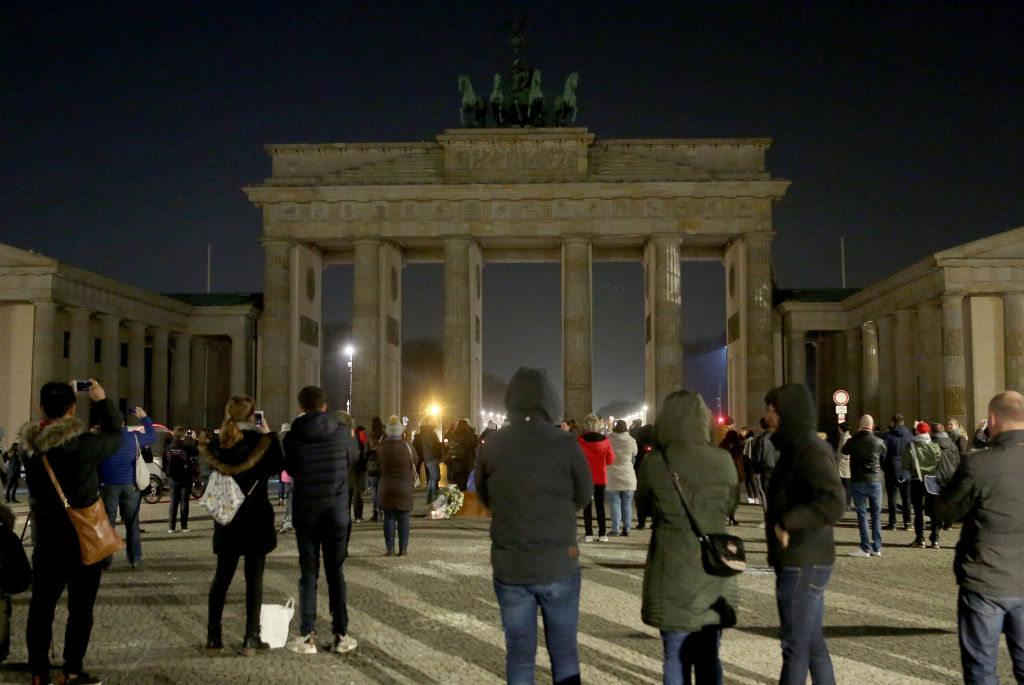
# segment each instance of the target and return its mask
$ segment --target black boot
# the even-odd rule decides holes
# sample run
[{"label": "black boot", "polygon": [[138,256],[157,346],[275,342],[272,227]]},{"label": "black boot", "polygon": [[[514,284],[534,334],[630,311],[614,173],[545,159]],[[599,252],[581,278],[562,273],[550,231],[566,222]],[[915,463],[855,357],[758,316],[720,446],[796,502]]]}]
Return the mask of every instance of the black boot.
[{"label": "black boot", "polygon": [[251,634],[246,636],[243,642],[241,653],[244,656],[253,656],[257,650],[262,651],[269,650],[270,647],[268,643],[262,641],[259,636],[259,632],[255,634]]},{"label": "black boot", "polygon": [[204,652],[205,656],[218,656],[223,648],[221,628],[220,625],[212,625],[208,624],[208,636]]}]

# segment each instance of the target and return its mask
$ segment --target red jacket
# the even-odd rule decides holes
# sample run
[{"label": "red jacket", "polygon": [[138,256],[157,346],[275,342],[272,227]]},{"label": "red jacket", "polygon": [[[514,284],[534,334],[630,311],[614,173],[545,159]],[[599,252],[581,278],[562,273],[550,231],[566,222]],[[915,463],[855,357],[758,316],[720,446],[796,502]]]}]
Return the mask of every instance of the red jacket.
[{"label": "red jacket", "polygon": [[588,431],[579,436],[578,440],[586,458],[591,472],[593,483],[597,485],[607,485],[607,466],[615,462],[615,454],[607,437],[599,433]]}]

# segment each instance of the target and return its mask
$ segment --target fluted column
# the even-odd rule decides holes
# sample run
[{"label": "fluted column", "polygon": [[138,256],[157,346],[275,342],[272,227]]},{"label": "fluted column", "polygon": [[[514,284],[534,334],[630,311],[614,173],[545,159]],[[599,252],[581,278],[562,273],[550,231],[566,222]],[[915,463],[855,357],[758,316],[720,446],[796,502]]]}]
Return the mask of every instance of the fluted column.
[{"label": "fluted column", "polygon": [[915,354],[914,345],[914,334],[915,312],[911,310],[902,309],[895,312],[896,320],[894,335],[894,343],[896,391],[896,411],[904,415],[907,420],[921,418],[918,414],[917,398],[913,359]]},{"label": "fluted column", "polygon": [[807,330],[787,328],[786,333],[787,358],[786,379],[788,383],[807,384],[806,336]]},{"label": "fluted column", "polygon": [[939,305],[938,301],[925,301],[917,304],[917,319],[915,343],[917,376],[916,381],[919,395],[918,404],[921,417],[930,421],[943,420],[940,390],[941,329]]},{"label": "fluted column", "polygon": [[260,396],[257,400],[267,415],[278,420],[291,415],[295,399],[288,396],[292,378],[296,370],[292,368],[291,294],[292,280],[298,276],[291,272],[290,250],[293,244],[288,240],[271,240],[263,239],[265,255],[264,306],[260,321],[262,336],[262,363]]},{"label": "fluted column", "polygon": [[589,239],[572,237],[562,239],[562,319],[564,416],[580,420],[592,410],[592,260],[591,243]]},{"label": "fluted column", "polygon": [[238,394],[247,395],[251,393],[247,380],[247,336],[243,334],[231,335],[231,350],[230,391],[232,395]]},{"label": "fluted column", "polygon": [[764,232],[747,233],[743,239],[746,245],[746,287],[745,291],[746,329],[747,425],[754,427],[764,410],[763,396],[773,387],[773,371],[774,363],[772,319],[772,254],[771,249],[774,233]]},{"label": "fluted column", "polygon": [[89,328],[92,311],[85,308],[73,307],[68,309],[71,320],[71,334],[69,362],[69,370],[72,377],[78,379],[85,379],[92,376],[92,339]]},{"label": "fluted column", "polygon": [[885,425],[884,422],[889,418],[881,416],[882,411],[880,406],[879,387],[879,352],[878,327],[875,322],[869,321],[861,325],[862,337],[861,373],[863,392],[863,413],[871,414],[880,425]]},{"label": "fluted column", "polygon": [[34,302],[34,315],[32,361],[32,385],[31,392],[33,409],[38,405],[39,391],[45,383],[56,380],[66,380],[55,378],[55,361],[58,351],[56,341],[56,318],[57,306],[55,302],[49,301]]},{"label": "fluted column", "polygon": [[172,414],[171,419],[174,424],[187,426],[191,423],[190,408],[191,382],[191,337],[188,333],[177,332],[173,334],[174,343],[172,399]]},{"label": "fluted column", "polygon": [[895,352],[895,317],[891,315],[881,316],[877,321],[879,348],[879,402],[880,422],[885,426],[893,414],[897,413],[896,405]]},{"label": "fluted column", "polygon": [[155,327],[152,331],[152,366],[150,382],[151,388],[151,407],[147,409],[157,422],[164,423],[169,422],[168,409],[168,342],[169,332],[167,328]]},{"label": "fluted column", "polygon": [[367,427],[373,416],[380,413],[379,373],[381,310],[380,242],[376,240],[358,240],[354,242],[353,297],[353,335],[355,351],[352,379],[352,411]]},{"label": "fluted column", "polygon": [[1012,292],[1003,294],[1004,355],[1005,389],[1020,392],[1024,391],[1024,292]]},{"label": "fluted column", "polygon": [[121,395],[119,378],[120,358],[120,316],[102,312],[98,317],[101,323],[101,374],[100,382],[104,387],[108,397],[117,402]]},{"label": "fluted column", "polygon": [[127,324],[129,335],[128,346],[128,387],[127,398],[129,407],[142,406],[148,412],[152,408],[144,406],[145,378],[145,346],[146,324],[132,321]]},{"label": "fluted column", "polygon": [[648,415],[653,419],[659,410],[666,396],[682,387],[683,365],[681,339],[682,320],[681,303],[680,242],[677,237],[657,236],[651,239],[645,249],[645,277],[649,291],[647,299],[646,313],[649,329],[645,352]]},{"label": "fluted column", "polygon": [[462,237],[444,239],[444,286],[443,373],[445,388],[445,406],[441,413],[450,420],[466,417],[476,420],[470,413],[471,383],[472,379],[471,350],[473,335],[473,323],[470,316],[471,308],[471,283],[470,254],[471,240]]},{"label": "fluted column", "polygon": [[963,299],[961,295],[945,295],[942,300],[942,345],[943,367],[943,401],[946,418],[955,418],[963,425],[969,428],[966,423],[967,419],[966,373],[965,368],[963,326]]},{"label": "fluted column", "polygon": [[845,388],[849,393],[851,398],[849,403],[850,421],[855,423],[861,413],[867,413],[863,389],[864,385],[863,378],[863,336],[861,327],[845,330],[843,337],[846,349],[845,372],[846,381]]}]

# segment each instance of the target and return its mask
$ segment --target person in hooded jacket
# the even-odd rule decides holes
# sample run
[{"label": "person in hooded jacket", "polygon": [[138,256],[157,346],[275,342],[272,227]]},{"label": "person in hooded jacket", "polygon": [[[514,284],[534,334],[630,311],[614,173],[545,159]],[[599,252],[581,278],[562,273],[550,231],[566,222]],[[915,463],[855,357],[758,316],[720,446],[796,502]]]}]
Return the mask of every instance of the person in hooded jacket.
[{"label": "person in hooded jacket", "polygon": [[245,497],[232,520],[226,524],[214,523],[213,550],[217,557],[216,571],[209,591],[206,654],[213,657],[223,648],[222,633],[222,616],[227,593],[240,560],[244,556],[246,624],[241,653],[249,657],[259,650],[267,650],[270,646],[260,639],[260,626],[265,558],[277,545],[274,510],[268,497],[268,480],[282,471],[282,456],[280,444],[275,434],[270,432],[265,421],[260,425],[255,424],[255,403],[249,396],[232,396],[226,404],[224,420],[217,435],[200,434],[199,454],[216,472],[233,478]]},{"label": "person in hooded jacket", "polygon": [[602,419],[592,412],[584,418],[584,432],[577,438],[589,465],[594,485],[593,503],[588,503],[584,511],[585,542],[593,542],[593,510],[596,509],[598,521],[598,541],[609,542],[606,534],[605,493],[607,482],[607,467],[615,462],[615,454],[607,437],[600,432]]},{"label": "person in hooded jacket", "polygon": [[285,645],[289,651],[307,655],[316,654],[317,587],[321,551],[327,584],[334,639],[329,649],[336,653],[344,653],[357,648],[357,641],[348,634],[347,598],[343,567],[346,556],[350,528],[348,478],[349,464],[358,454],[358,447],[353,434],[351,417],[341,411],[333,415],[326,412],[327,404],[323,390],[315,386],[305,386],[298,394],[299,406],[303,413],[294,420],[284,443],[285,467],[292,478],[294,503],[292,524],[295,530],[300,570],[299,590],[300,636]]},{"label": "person in hooded jacket", "polygon": [[638,480],[632,463],[637,454],[636,441],[629,434],[626,422],[620,419],[614,422],[612,433],[607,436],[615,456],[614,462],[607,467],[606,501],[611,512],[612,535],[628,536],[632,517],[632,504]]},{"label": "person in hooded jacket", "polygon": [[428,481],[426,492],[426,499],[428,504],[432,503],[438,496],[442,447],[432,419],[427,419],[420,426],[419,430],[413,440],[413,445],[425,465]]},{"label": "person in hooded jacket", "polygon": [[42,460],[46,457],[71,507],[80,508],[91,506],[99,499],[98,464],[118,450],[125,439],[119,430],[124,418],[97,381],[92,380],[87,394],[91,402],[90,425],[98,426],[98,433],[89,432],[85,424],[76,417],[76,396],[71,384],[54,382],[46,383],[40,391],[40,406],[44,419],[23,425],[19,435],[26,470],[33,541],[32,565],[34,574],[26,628],[28,659],[33,685],[49,683],[49,651],[52,639],[55,608],[63,592],[67,589],[67,621],[64,634],[63,671],[65,679],[83,684],[100,682],[81,671],[93,625],[93,610],[103,568],[102,562],[86,566],[82,564],[79,540]]},{"label": "person in hooded jacket", "polygon": [[941,448],[931,439],[929,423],[923,421],[916,424],[916,432],[911,443],[905,448],[902,457],[904,468],[909,472],[911,501],[914,512],[914,526],[915,536],[909,547],[925,548],[924,533],[924,518],[926,513],[930,518],[929,548],[940,549],[939,539],[940,521],[931,513],[937,496],[926,492],[924,476],[936,475],[941,457]]},{"label": "person in hooded jacket", "polygon": [[506,675],[508,683],[533,683],[537,642],[537,611],[541,610],[554,683],[569,685],[580,682],[577,636],[580,582],[579,553],[576,536],[576,513],[593,497],[593,484],[588,465],[575,436],[552,425],[557,413],[557,396],[543,369],[520,368],[510,381],[506,395],[508,425],[492,435],[479,452],[474,475],[478,498],[491,512],[490,532],[493,581],[506,642]]},{"label": "person in hooded jacket", "polygon": [[403,438],[403,425],[397,415],[392,415],[385,426],[386,437],[378,446],[378,457],[381,467],[378,489],[378,496],[383,518],[383,531],[386,549],[386,557],[394,555],[396,528],[398,540],[398,556],[406,556],[408,547],[410,527],[410,515],[414,501],[414,489],[418,482],[418,478],[415,472],[415,457],[412,448]]},{"label": "person in hooded jacket", "polygon": [[653,511],[652,533],[644,572],[642,621],[660,630],[664,648],[663,681],[666,685],[689,683],[692,669],[698,683],[722,683],[722,663],[718,655],[722,628],[735,625],[739,583],[735,577],[711,576],[704,571],[700,544],[669,474],[677,474],[691,512],[704,533],[724,533],[726,520],[731,518],[738,504],[738,476],[729,451],[711,446],[712,416],[701,396],[689,391],[679,391],[667,396],[655,423],[656,447],[640,468],[637,498]]},{"label": "person in hooded jacket", "polygon": [[776,572],[776,598],[780,619],[783,662],[779,683],[784,685],[805,683],[809,672],[814,683],[834,683],[834,672],[823,634],[824,592],[831,576],[834,560],[834,526],[845,510],[845,491],[839,478],[832,447],[815,435],[816,416],[814,400],[808,388],[799,384],[786,384],[770,391],[765,399],[766,407],[765,419],[773,431],[771,440],[780,453],[767,492],[766,529],[769,562]]},{"label": "person in hooded jacket", "polygon": [[882,465],[888,505],[888,523],[883,529],[890,530],[895,529],[896,523],[898,498],[902,505],[902,529],[906,531],[910,527],[911,512],[909,475],[903,465],[902,454],[913,438],[901,414],[893,414],[889,429],[881,436],[886,447],[886,452]]}]

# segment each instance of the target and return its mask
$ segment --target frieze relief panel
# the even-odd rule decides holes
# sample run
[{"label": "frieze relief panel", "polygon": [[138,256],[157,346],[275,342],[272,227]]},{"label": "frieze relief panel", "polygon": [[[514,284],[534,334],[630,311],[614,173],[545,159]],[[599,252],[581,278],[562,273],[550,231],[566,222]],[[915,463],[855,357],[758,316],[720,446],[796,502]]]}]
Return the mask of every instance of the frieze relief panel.
[{"label": "frieze relief panel", "polygon": [[545,146],[534,148],[494,148],[456,149],[452,151],[448,169],[458,171],[499,170],[527,171],[534,170],[562,170],[573,171],[577,168],[578,154],[575,149],[566,150]]}]

